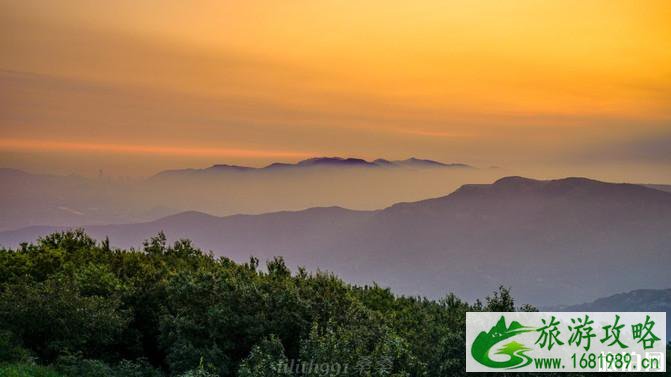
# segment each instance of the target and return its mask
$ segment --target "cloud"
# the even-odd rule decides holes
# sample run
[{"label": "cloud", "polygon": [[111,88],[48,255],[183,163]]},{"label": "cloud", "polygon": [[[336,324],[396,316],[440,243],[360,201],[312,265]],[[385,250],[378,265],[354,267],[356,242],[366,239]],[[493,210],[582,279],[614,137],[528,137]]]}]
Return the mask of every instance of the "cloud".
[{"label": "cloud", "polygon": [[123,154],[142,154],[199,157],[228,157],[251,158],[264,158],[279,157],[292,158],[314,156],[314,152],[305,152],[270,150],[260,150],[219,147],[193,147],[158,145],[116,144],[93,142],[81,142],[27,139],[0,139],[0,150],[19,151],[31,151],[42,152],[46,151],[106,153]]}]

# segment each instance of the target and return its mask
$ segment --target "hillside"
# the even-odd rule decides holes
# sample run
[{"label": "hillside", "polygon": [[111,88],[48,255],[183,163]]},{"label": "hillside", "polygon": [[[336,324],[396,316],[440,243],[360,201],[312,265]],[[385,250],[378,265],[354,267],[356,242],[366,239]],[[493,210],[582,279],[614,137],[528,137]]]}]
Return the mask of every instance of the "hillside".
[{"label": "hillside", "polygon": [[671,289],[641,289],[613,295],[595,300],[591,302],[580,304],[562,307],[561,311],[642,311],[665,312],[671,311]]},{"label": "hillside", "polygon": [[[600,298],[591,302],[575,305],[545,308],[548,310],[556,310],[570,312],[574,311],[578,312],[582,311],[605,312],[667,312],[667,322],[671,311],[671,289],[639,289],[606,297]],[[667,342],[671,337],[671,327],[667,326]]]},{"label": "hillside", "polygon": [[[541,181],[518,177],[507,177],[487,185],[466,185],[447,196],[416,202],[397,204],[382,210],[370,211],[354,211],[336,207],[314,208],[302,211],[220,217],[194,212],[184,213],[145,223],[85,227],[96,238],[109,236],[112,244],[122,247],[140,246],[142,241],[163,230],[170,239],[191,238],[198,246],[243,262],[252,254],[264,260],[280,254],[291,265],[333,271],[349,281],[360,283],[375,281],[400,293],[440,297],[449,290],[469,299],[481,297],[499,284],[514,287],[520,299],[540,305],[581,302],[634,288],[657,288],[671,286],[671,275],[668,270],[671,260],[671,194],[637,185],[605,183],[582,178]],[[0,234],[0,243],[9,247],[59,229],[51,227],[34,227]]]}]

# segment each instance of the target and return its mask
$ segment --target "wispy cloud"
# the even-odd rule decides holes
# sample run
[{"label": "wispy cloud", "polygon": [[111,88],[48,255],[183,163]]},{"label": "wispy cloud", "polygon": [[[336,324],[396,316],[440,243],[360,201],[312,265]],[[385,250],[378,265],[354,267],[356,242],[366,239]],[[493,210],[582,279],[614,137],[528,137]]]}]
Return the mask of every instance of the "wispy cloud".
[{"label": "wispy cloud", "polygon": [[473,132],[455,132],[449,131],[427,130],[401,129],[400,128],[397,132],[405,134],[420,136],[429,137],[450,138],[457,139],[478,137],[480,134]]},{"label": "wispy cloud", "polygon": [[37,152],[44,151],[85,152],[123,154],[134,154],[167,155],[197,157],[226,157],[249,158],[268,158],[277,157],[296,158],[312,156],[316,153],[300,151],[266,150],[217,147],[198,147],[176,146],[102,143],[81,141],[77,142],[31,139],[0,139],[0,149],[12,151],[32,151]]}]

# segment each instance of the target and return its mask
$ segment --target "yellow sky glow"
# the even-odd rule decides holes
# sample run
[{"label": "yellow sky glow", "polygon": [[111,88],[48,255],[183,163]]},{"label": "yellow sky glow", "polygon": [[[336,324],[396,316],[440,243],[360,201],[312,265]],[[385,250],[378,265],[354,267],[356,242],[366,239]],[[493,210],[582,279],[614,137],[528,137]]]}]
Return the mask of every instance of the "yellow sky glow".
[{"label": "yellow sky glow", "polygon": [[54,153],[66,150],[65,140],[72,140],[72,150],[95,150],[84,145],[115,146],[117,153],[146,153],[200,156],[206,165],[218,158],[300,158],[305,153],[394,158],[420,156],[442,160],[516,165],[541,158],[563,160],[585,151],[616,150],[623,142],[645,151],[648,141],[671,136],[671,2],[664,0],[567,0],[563,1],[431,0],[420,1],[390,0],[297,0],[283,1],[159,0],[96,2],[85,0],[0,0],[0,139],[0,152],[12,153],[12,161],[20,161],[19,149],[28,154],[32,140],[52,141]]},{"label": "yellow sky glow", "polygon": [[150,154],[197,157],[228,157],[257,159],[262,158],[302,158],[313,156],[315,152],[300,152],[227,148],[187,147],[180,146],[132,145],[98,143],[94,142],[78,142],[43,140],[30,140],[0,139],[0,148],[13,151],[28,151],[45,152],[50,151],[114,153],[131,154]]}]

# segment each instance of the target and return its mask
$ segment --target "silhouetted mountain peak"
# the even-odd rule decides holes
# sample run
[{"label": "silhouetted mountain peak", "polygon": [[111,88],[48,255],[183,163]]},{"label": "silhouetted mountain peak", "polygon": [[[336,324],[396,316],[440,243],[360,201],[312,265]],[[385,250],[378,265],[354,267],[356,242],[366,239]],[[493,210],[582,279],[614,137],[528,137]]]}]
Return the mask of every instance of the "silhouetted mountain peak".
[{"label": "silhouetted mountain peak", "polygon": [[264,167],[263,169],[277,169],[284,168],[292,167],[296,166],[294,164],[286,163],[274,162]]},{"label": "silhouetted mountain peak", "polygon": [[537,180],[516,176],[502,178],[496,181],[489,189],[500,192],[508,192],[512,191],[521,192],[531,192],[550,195],[609,195],[626,194],[634,192],[647,193],[653,195],[658,195],[656,190],[641,185],[622,183],[611,183],[580,177],[569,177],[560,179],[548,180]]},{"label": "silhouetted mountain peak", "polygon": [[313,166],[317,165],[334,166],[371,166],[375,165],[363,159],[357,158],[326,157],[317,157],[304,160],[297,163],[296,165],[301,166]]},{"label": "silhouetted mountain peak", "polygon": [[379,166],[390,166],[395,165],[395,163],[391,161],[386,159],[379,158],[375,160],[374,159],[373,163]]},{"label": "silhouetted mountain peak", "polygon": [[[397,161],[401,164],[412,165],[435,166],[439,166],[441,167],[448,166],[448,165],[437,161],[426,159],[421,159],[414,157],[412,157],[405,160]],[[452,164],[455,165],[457,164]]]},{"label": "silhouetted mountain peak", "polygon": [[256,168],[249,167],[236,165],[220,164],[216,164],[204,170],[211,172],[218,171],[231,171],[229,170],[238,171],[243,171],[256,170]]},{"label": "silhouetted mountain peak", "polygon": [[519,176],[510,176],[501,178],[492,184],[496,186],[517,187],[528,187],[534,185],[540,185],[543,181],[527,178]]},{"label": "silhouetted mountain peak", "polygon": [[552,180],[538,180],[517,176],[511,176],[499,179],[492,184],[469,184],[463,185],[454,192],[448,195],[412,203],[400,203],[393,205],[389,209],[405,211],[411,207],[420,206],[433,209],[448,205],[460,205],[466,208],[471,205],[490,206],[496,203],[507,203],[513,205],[524,203],[528,204],[533,200],[537,201],[548,200],[558,201],[572,199],[587,200],[596,205],[595,199],[602,201],[638,201],[642,203],[650,203],[655,202],[666,207],[671,205],[671,193],[665,192],[634,184],[614,183],[603,182],[586,178],[574,177]]},{"label": "silhouetted mountain peak", "polygon": [[217,216],[215,216],[199,211],[195,211],[191,210],[193,211],[185,211],[172,215],[163,217],[157,221],[165,220],[169,220],[191,218],[217,218]]},{"label": "silhouetted mountain peak", "polygon": [[164,217],[154,221],[154,223],[175,224],[183,224],[192,225],[205,222],[209,222],[213,220],[219,219],[220,217],[211,215],[203,212],[197,211],[185,211],[176,214]]},{"label": "silhouetted mountain peak", "polygon": [[315,157],[300,161],[296,163],[289,163],[275,162],[261,168],[224,164],[216,164],[204,169],[196,169],[190,168],[186,169],[166,170],[158,173],[153,177],[179,177],[184,176],[215,175],[219,173],[256,172],[276,171],[284,169],[315,168],[357,168],[361,167],[368,168],[384,168],[389,167],[398,168],[402,167],[416,169],[441,168],[472,168],[472,166],[461,163],[449,163],[449,164],[427,159],[421,159],[413,157],[405,160],[398,160],[394,161],[380,158],[372,161],[368,161],[360,158],[346,157]]}]

